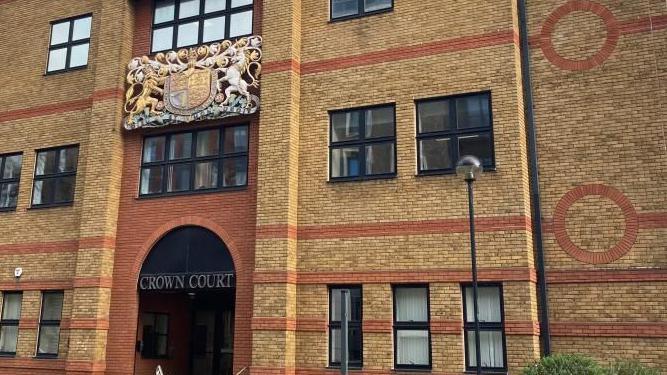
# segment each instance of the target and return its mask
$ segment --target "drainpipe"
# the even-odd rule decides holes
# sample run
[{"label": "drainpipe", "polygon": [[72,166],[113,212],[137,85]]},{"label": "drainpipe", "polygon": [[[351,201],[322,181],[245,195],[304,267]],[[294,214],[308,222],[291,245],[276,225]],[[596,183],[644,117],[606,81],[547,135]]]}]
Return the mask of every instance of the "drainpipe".
[{"label": "drainpipe", "polygon": [[551,340],[549,322],[549,314],[545,268],[541,211],[541,204],[539,184],[539,171],[535,122],[534,117],[534,107],[530,68],[530,57],[527,24],[526,0],[517,0],[518,6],[521,65],[524,105],[524,113],[527,130],[530,177],[530,186],[532,209],[532,224],[537,272],[540,312],[540,332],[543,355],[547,356],[551,354]]}]

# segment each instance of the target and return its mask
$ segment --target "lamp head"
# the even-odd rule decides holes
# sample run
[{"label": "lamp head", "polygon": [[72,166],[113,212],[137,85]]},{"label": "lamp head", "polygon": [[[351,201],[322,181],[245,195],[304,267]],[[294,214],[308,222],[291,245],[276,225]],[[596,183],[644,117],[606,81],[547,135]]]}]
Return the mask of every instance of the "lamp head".
[{"label": "lamp head", "polygon": [[480,161],[477,157],[470,155],[466,155],[461,157],[457,163],[456,169],[456,173],[466,181],[468,182],[473,181],[480,175],[483,169],[482,165]]}]

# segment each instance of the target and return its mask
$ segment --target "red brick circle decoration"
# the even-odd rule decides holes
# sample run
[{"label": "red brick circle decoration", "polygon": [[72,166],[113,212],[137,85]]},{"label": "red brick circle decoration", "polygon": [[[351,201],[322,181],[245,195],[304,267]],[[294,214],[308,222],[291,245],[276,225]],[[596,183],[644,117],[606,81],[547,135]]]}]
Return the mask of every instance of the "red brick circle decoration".
[{"label": "red brick circle decoration", "polygon": [[[562,249],[574,258],[584,263],[597,264],[601,264],[610,263],[624,256],[632,247],[637,239],[638,229],[638,218],[637,213],[629,199],[620,191],[612,187],[600,184],[591,184],[577,187],[564,195],[557,204],[554,213],[554,232],[556,240]],[[615,203],[621,210],[625,219],[625,231],[623,236],[619,242],[611,248],[603,252],[593,252],[582,249],[572,242],[566,230],[566,218],[568,210],[575,202],[587,196],[599,196],[607,198]]]},{"label": "red brick circle decoration", "polygon": [[[591,69],[601,64],[610,57],[616,47],[620,34],[619,25],[612,12],[601,4],[595,2],[584,0],[570,0],[550,14],[543,24],[540,37],[540,45],[545,57],[554,65],[564,70],[579,71]],[[599,16],[603,21],[606,27],[607,35],[605,42],[599,51],[592,56],[582,60],[575,60],[566,58],[558,54],[553,45],[552,38],[557,23],[566,16],[576,11],[590,12]]]}]

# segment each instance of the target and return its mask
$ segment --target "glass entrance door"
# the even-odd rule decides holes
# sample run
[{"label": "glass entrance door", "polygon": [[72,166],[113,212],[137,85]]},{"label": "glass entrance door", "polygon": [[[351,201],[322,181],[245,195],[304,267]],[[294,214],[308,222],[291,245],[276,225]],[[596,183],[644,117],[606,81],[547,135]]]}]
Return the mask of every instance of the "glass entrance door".
[{"label": "glass entrance door", "polygon": [[232,364],[233,356],[233,310],[226,306],[222,308],[201,307],[196,308],[193,312],[192,349],[191,348],[192,358],[192,375],[233,375],[233,368]]}]

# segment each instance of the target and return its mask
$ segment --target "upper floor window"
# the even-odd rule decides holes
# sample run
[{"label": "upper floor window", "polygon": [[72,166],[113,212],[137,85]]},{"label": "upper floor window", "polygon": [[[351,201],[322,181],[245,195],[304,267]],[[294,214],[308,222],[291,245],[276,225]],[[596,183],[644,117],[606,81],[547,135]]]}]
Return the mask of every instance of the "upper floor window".
[{"label": "upper floor window", "polygon": [[393,287],[394,301],[394,326],[395,368],[418,369],[429,369],[431,365],[431,345],[429,325],[429,297],[428,286],[418,285],[406,285]]},{"label": "upper floor window", "polygon": [[[502,371],[506,370],[505,356],[504,319],[502,289],[500,284],[481,284],[478,288],[478,317],[480,328],[480,358],[483,371]],[[473,297],[473,287],[466,284],[463,288],[464,294],[464,318],[466,371],[473,371],[477,369],[476,356],[475,331]]]},{"label": "upper floor window", "polygon": [[75,145],[37,151],[37,155],[32,200],[32,206],[42,206],[66,204],[73,202],[74,198],[75,187],[79,148]]},{"label": "upper floor window", "polygon": [[453,172],[459,157],[466,155],[473,155],[479,158],[485,168],[494,168],[494,160],[490,93],[479,93],[475,94],[425,100],[417,102],[417,125],[418,165],[420,174]]},{"label": "upper floor window", "polygon": [[0,354],[8,354],[12,355],[16,354],[16,350],[18,338],[18,333],[22,301],[22,292],[5,292],[2,296],[2,310],[0,313]]},{"label": "upper floor window", "polygon": [[75,68],[85,67],[88,61],[92,15],[86,15],[53,22],[51,26],[51,33],[47,69],[47,73],[63,71]]},{"label": "upper floor window", "polygon": [[248,125],[240,125],[214,129],[147,137],[144,142],[141,173],[140,194],[144,196],[186,192],[191,191],[202,191],[244,186],[247,184],[248,165]]},{"label": "upper floor window", "polygon": [[5,155],[0,155],[0,210],[11,210],[16,208],[22,161],[22,154],[7,154]]},{"label": "upper floor window", "polygon": [[367,15],[389,10],[393,8],[393,0],[331,0],[331,19],[333,20],[351,18]]},{"label": "upper floor window", "polygon": [[64,293],[61,291],[51,291],[42,293],[42,302],[39,326],[39,332],[37,350],[37,356],[57,357],[60,338],[60,327],[61,323]]},{"label": "upper floor window", "polygon": [[330,179],[335,180],[356,179],[394,176],[396,172],[396,153],[395,114],[393,105],[330,112]]},{"label": "upper floor window", "polygon": [[343,287],[331,287],[329,290],[329,364],[332,366],[340,366],[342,355],[342,331],[341,333],[342,309],[341,301],[342,295],[342,290],[348,290],[347,312],[348,318],[348,363],[350,367],[361,368],[363,348],[362,341],[362,293],[361,286],[345,286]]},{"label": "upper floor window", "polygon": [[156,0],[153,21],[152,42],[151,51],[156,52],[185,47],[227,39],[250,35],[253,31],[253,0]]}]

